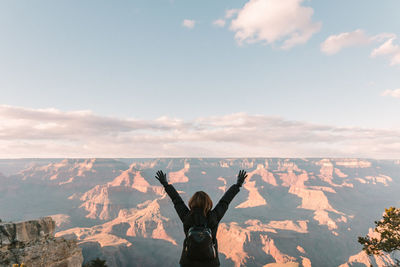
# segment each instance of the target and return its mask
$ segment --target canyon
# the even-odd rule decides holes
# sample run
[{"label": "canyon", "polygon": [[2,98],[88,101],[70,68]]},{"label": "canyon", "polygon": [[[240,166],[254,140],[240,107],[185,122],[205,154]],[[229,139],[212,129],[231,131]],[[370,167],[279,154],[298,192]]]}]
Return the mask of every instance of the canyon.
[{"label": "canyon", "polygon": [[306,266],[383,266],[394,263],[393,255],[366,256],[356,238],[370,233],[374,221],[380,219],[385,208],[399,205],[398,193],[400,188],[400,162],[395,160],[323,158],[296,159],[272,158],[236,158],[232,159],[214,158],[163,158],[159,159],[40,159],[0,160],[0,219],[7,221],[29,220],[49,215],[55,222],[55,237],[67,240],[74,240],[82,250],[85,263],[97,257],[107,260],[108,266],[177,266],[184,237],[182,224],[163,188],[154,177],[157,169],[167,172],[169,182],[174,185],[186,203],[194,192],[202,190],[209,194],[215,205],[226,189],[235,182],[238,171],[244,168],[248,173],[248,178],[220,223],[217,235],[222,266]]}]

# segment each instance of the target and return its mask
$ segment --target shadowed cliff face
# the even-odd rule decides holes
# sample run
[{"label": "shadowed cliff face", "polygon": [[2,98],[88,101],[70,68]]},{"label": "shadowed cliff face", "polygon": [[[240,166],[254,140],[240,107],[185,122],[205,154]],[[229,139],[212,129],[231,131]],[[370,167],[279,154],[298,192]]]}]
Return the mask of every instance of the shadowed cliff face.
[{"label": "shadowed cliff face", "polygon": [[64,266],[67,267],[78,267],[82,266],[83,259],[81,250],[77,245],[75,241],[65,239],[60,237],[54,238],[55,224],[51,217],[41,218],[41,219],[15,223],[0,223],[0,266],[12,266],[12,264],[19,264],[23,263],[27,266],[50,267]]},{"label": "shadowed cliff face", "polygon": [[[86,261],[98,257],[105,258],[110,266],[176,266],[179,259],[184,236],[182,224],[174,210],[173,205],[154,176],[157,170],[162,169],[168,173],[168,180],[173,183],[186,203],[193,193],[200,190],[206,191],[212,198],[215,205],[226,189],[235,182],[238,169],[246,169],[249,175],[241,190],[230,206],[220,225],[217,236],[222,266],[338,266],[342,264],[346,266],[375,264],[379,266],[392,262],[389,256],[370,258],[360,252],[361,248],[357,242],[357,236],[365,235],[373,225],[373,221],[379,219],[385,207],[399,205],[398,194],[400,187],[400,166],[398,161],[383,161],[360,159],[139,159],[108,160],[83,159],[79,160],[62,160],[37,163],[17,171],[14,175],[2,177],[4,194],[0,195],[0,214],[6,214],[13,220],[24,214],[37,216],[52,215],[57,225],[57,236],[76,238],[83,251]],[[17,210],[10,210],[8,203],[13,203]]]}]

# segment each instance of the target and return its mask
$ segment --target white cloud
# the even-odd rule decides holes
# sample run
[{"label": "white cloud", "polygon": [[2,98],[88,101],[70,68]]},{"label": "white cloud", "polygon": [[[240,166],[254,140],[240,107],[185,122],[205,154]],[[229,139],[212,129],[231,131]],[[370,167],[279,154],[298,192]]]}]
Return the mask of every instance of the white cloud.
[{"label": "white cloud", "polygon": [[356,46],[363,45],[370,43],[372,40],[372,38],[366,35],[364,31],[360,29],[357,29],[356,31],[350,32],[341,33],[337,35],[332,35],[327,38],[321,45],[321,51],[325,53],[330,55],[338,53],[340,50],[346,47]]},{"label": "white cloud", "polygon": [[195,20],[185,19],[184,19],[182,23],[182,26],[187,28],[192,29],[195,27],[195,22],[196,24]]},{"label": "white cloud", "polygon": [[227,22],[223,19],[218,19],[214,21],[213,24],[214,25],[218,27],[224,27],[226,23]]},{"label": "white cloud", "polygon": [[203,117],[187,121],[175,118],[163,117],[152,120],[143,120],[100,116],[88,111],[79,111],[65,112],[55,109],[32,109],[0,105],[0,158],[21,157],[170,157],[174,156],[191,157],[236,157],[253,156],[266,157],[270,156],[289,157],[357,157],[400,158],[400,130],[373,129],[354,127],[341,127],[288,120],[278,117],[237,113],[224,116]]},{"label": "white cloud", "polygon": [[367,35],[363,30],[359,29],[352,32],[347,32],[329,36],[321,45],[321,51],[329,55],[335,54],[344,48],[353,46],[357,46],[364,45],[372,43],[381,43],[379,47],[376,48],[371,52],[370,57],[375,58],[381,56],[387,57],[390,61],[390,65],[395,65],[400,64],[400,45],[394,43],[397,39],[396,34],[390,33],[383,33],[372,36]]},{"label": "white cloud", "polygon": [[381,56],[385,56],[389,58],[391,62],[391,65],[395,65],[400,64],[400,46],[396,44],[392,43],[397,39],[395,37],[389,39],[382,44],[382,45],[375,49],[371,52],[371,57],[376,58],[374,57]]},{"label": "white cloud", "polygon": [[239,12],[239,9],[228,9],[230,10],[226,10],[224,19],[218,19],[214,21],[213,20],[213,25],[217,26],[218,27],[224,27],[226,24],[226,20],[229,19],[230,19]]},{"label": "white cloud", "polygon": [[268,44],[272,44],[279,43],[282,49],[288,49],[296,45],[306,43],[311,37],[315,33],[319,31],[321,27],[321,22],[312,22],[313,8],[302,6],[303,0],[251,0],[245,4],[243,8],[239,10],[236,18],[231,21],[230,29],[235,32],[235,38],[239,44],[246,43],[251,43],[262,42]]},{"label": "white cloud", "polygon": [[372,36],[371,40],[378,42],[383,42],[389,39],[394,39],[396,38],[396,34],[392,33],[382,33],[378,34],[374,36]]},{"label": "white cloud", "polygon": [[400,98],[400,87],[399,89],[391,90],[385,90],[382,94],[382,96],[389,96],[395,98]]},{"label": "white cloud", "polygon": [[225,14],[225,18],[228,19],[230,19],[231,18],[239,12],[239,9],[228,9],[230,10],[226,10]]}]

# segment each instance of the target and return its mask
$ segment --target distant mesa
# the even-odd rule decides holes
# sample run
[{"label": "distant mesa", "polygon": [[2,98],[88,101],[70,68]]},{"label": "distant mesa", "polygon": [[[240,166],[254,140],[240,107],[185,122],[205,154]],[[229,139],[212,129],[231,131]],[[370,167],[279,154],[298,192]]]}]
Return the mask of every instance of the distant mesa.
[{"label": "distant mesa", "polygon": [[169,175],[169,183],[173,184],[178,183],[186,183],[190,180],[189,179],[185,174],[189,171],[190,167],[190,164],[186,162],[184,165],[184,168],[180,170],[175,172],[171,172],[167,175]]}]

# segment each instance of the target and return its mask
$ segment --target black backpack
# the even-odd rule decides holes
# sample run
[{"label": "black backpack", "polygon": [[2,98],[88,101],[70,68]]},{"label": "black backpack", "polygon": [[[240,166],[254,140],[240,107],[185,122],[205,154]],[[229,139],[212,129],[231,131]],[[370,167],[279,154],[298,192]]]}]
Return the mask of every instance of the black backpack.
[{"label": "black backpack", "polygon": [[199,261],[207,261],[216,258],[216,250],[212,238],[212,233],[211,229],[207,227],[207,223],[202,226],[193,226],[189,228],[187,236],[185,242],[185,251],[188,258],[192,260]]}]

